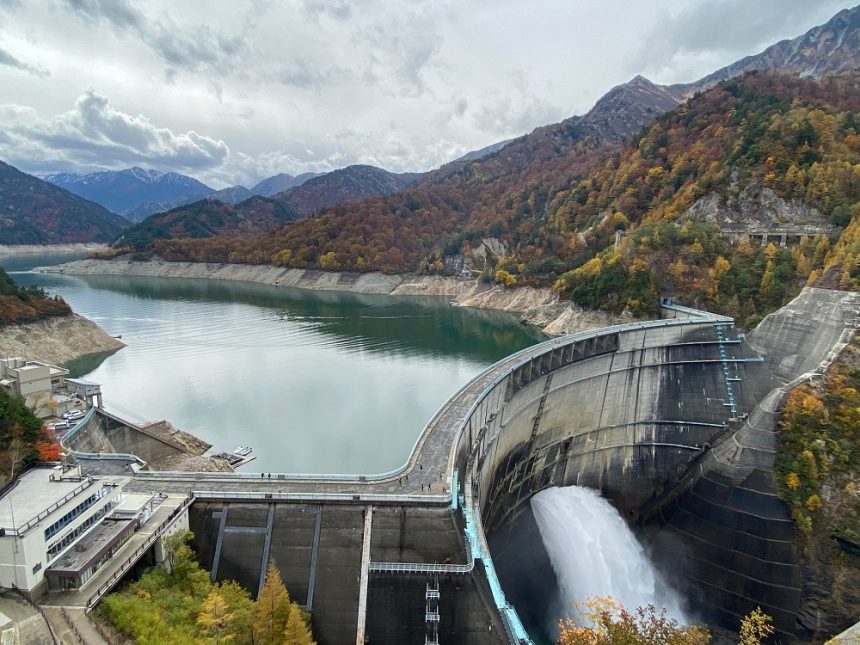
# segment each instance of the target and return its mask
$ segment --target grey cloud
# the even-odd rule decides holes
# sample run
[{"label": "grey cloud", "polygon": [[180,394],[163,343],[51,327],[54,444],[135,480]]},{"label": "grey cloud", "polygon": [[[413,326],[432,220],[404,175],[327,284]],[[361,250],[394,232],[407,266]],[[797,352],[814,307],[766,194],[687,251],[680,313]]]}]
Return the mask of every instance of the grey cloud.
[{"label": "grey cloud", "polygon": [[186,36],[174,30],[159,29],[158,34],[150,34],[148,43],[165,61],[174,66],[194,71],[203,67],[220,68],[232,68],[234,64],[233,59],[242,49],[242,42],[240,38],[228,38],[220,34],[215,33],[207,27],[201,27],[196,29],[193,37]]},{"label": "grey cloud", "polygon": [[350,3],[345,0],[304,0],[302,3],[306,13],[315,19],[324,16],[343,21],[352,17],[352,9]]},{"label": "grey cloud", "polygon": [[[424,72],[439,50],[443,38],[430,12],[414,12],[402,18],[392,16],[390,21],[382,20],[367,33],[368,42],[374,47],[370,57],[375,67],[392,72],[394,76],[393,80],[400,84],[399,93],[408,96],[418,96],[425,91]],[[373,77],[385,76],[375,69],[368,72]]]},{"label": "grey cloud", "polygon": [[[221,72],[238,66],[237,56],[245,49],[241,37],[228,37],[214,31],[206,25],[196,25],[191,28],[178,26],[149,18],[124,0],[65,0],[67,5],[88,22],[108,24],[120,32],[133,32],[171,67],[194,71],[205,69]],[[175,69],[169,69],[168,76],[175,73]]]},{"label": "grey cloud", "polygon": [[271,76],[272,79],[285,85],[303,88],[330,86],[346,81],[351,76],[348,71],[339,67],[331,67],[324,69],[317,68],[310,61],[300,56],[289,66],[282,68]]},{"label": "grey cloud", "polygon": [[0,108],[9,142],[0,142],[0,153],[5,157],[27,159],[28,166],[42,162],[52,168],[78,165],[84,169],[93,167],[122,167],[138,163],[188,170],[202,170],[218,166],[228,157],[229,150],[225,142],[190,131],[181,134],[155,125],[145,117],[129,115],[113,108],[107,99],[92,91],[87,91],[77,100],[73,109],[49,119],[42,119],[33,111],[22,106],[6,105]]},{"label": "grey cloud", "polygon": [[1,48],[0,49],[0,65],[9,66],[34,75],[42,77],[46,77],[50,75],[48,71],[44,69],[27,64],[12,55],[8,52]]},{"label": "grey cloud", "polygon": [[139,32],[143,31],[147,22],[143,14],[130,5],[126,0],[66,0],[67,4],[82,16],[92,22],[107,22],[120,29],[132,29]]},{"label": "grey cloud", "polygon": [[531,130],[538,124],[557,122],[566,116],[563,109],[557,105],[552,104],[541,98],[530,89],[527,74],[523,72],[514,73],[506,85],[507,91],[494,93],[485,97],[481,105],[476,109],[470,110],[475,126],[481,130],[500,137],[518,136]]}]

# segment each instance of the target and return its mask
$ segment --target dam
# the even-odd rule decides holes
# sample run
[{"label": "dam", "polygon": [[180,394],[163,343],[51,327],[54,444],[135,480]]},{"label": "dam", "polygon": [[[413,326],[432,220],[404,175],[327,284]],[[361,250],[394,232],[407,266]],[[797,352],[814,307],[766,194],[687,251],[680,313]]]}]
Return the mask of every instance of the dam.
[{"label": "dam", "polygon": [[[859,325],[860,303],[857,294],[806,288],[799,297],[767,318],[746,338],[730,319],[664,302],[663,319],[599,329],[548,341],[517,353],[487,368],[444,404],[423,430],[405,466],[379,475],[295,475],[287,473],[194,473],[137,471],[125,489],[190,499],[186,513],[201,558],[215,579],[233,578],[256,593],[270,557],[278,564],[291,596],[311,610],[318,643],[527,643],[533,641],[520,617],[518,591],[504,580],[529,581],[517,549],[534,548],[534,534],[527,520],[530,496],[548,487],[575,484],[599,489],[629,521],[646,527],[672,553],[676,582],[707,621],[735,629],[739,618],[758,605],[771,615],[781,638],[792,639],[800,603],[800,573],[793,526],[771,473],[776,448],[775,415],[783,397],[794,384],[822,370]],[[86,599],[91,608],[109,588],[100,588]]]}]

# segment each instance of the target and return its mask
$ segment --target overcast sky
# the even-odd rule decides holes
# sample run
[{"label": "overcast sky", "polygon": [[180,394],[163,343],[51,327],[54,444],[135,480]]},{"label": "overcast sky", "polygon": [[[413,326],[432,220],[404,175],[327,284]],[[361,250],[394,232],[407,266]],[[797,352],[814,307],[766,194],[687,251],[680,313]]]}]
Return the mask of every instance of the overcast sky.
[{"label": "overcast sky", "polygon": [[585,111],[607,90],[639,73],[659,83],[689,82],[782,39],[797,36],[858,0],[673,0],[644,2],[629,0],[182,0],[0,0],[0,159],[28,172],[90,171],[138,166],[185,172],[217,188],[240,183],[247,186],[277,172],[323,171],[359,162],[398,171],[428,170],[467,152]]}]

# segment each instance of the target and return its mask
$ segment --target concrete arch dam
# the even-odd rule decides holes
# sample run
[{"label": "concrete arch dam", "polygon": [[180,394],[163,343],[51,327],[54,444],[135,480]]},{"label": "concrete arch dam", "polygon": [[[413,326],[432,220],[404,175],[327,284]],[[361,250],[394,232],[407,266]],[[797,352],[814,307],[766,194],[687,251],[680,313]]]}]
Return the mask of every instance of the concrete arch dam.
[{"label": "concrete arch dam", "polygon": [[549,341],[504,359],[477,376],[442,407],[424,429],[406,465],[396,471],[374,476],[139,472],[129,489],[194,493],[189,519],[201,556],[216,578],[235,578],[255,592],[270,557],[277,561],[291,595],[311,609],[319,643],[496,643],[532,641],[515,608],[541,564],[523,572],[523,550],[535,550],[533,527],[527,520],[529,497],[548,486],[577,484],[599,488],[627,518],[649,526],[655,544],[671,550],[675,578],[698,612],[709,620],[734,628],[739,617],[759,604],[774,617],[781,636],[791,639],[802,597],[793,528],[771,473],[775,452],[774,413],[791,383],[823,367],[850,335],[860,310],[857,295],[807,288],[796,300],[766,319],[748,339],[734,329],[731,319],[666,303],[663,320],[605,328]]}]

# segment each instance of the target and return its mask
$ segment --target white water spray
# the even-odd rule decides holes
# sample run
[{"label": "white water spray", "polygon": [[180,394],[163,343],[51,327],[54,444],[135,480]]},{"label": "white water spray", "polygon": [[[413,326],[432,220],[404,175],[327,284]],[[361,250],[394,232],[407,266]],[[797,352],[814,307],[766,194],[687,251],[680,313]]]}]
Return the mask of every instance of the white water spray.
[{"label": "white water spray", "polygon": [[661,580],[645,553],[643,548],[615,508],[597,492],[591,489],[573,486],[564,488],[549,488],[532,497],[531,504],[542,539],[557,578],[564,613],[575,618],[575,603],[584,601],[590,596],[610,596],[631,612],[638,607],[652,604],[659,610],[665,607],[667,616],[682,623],[686,622],[677,594]]}]

